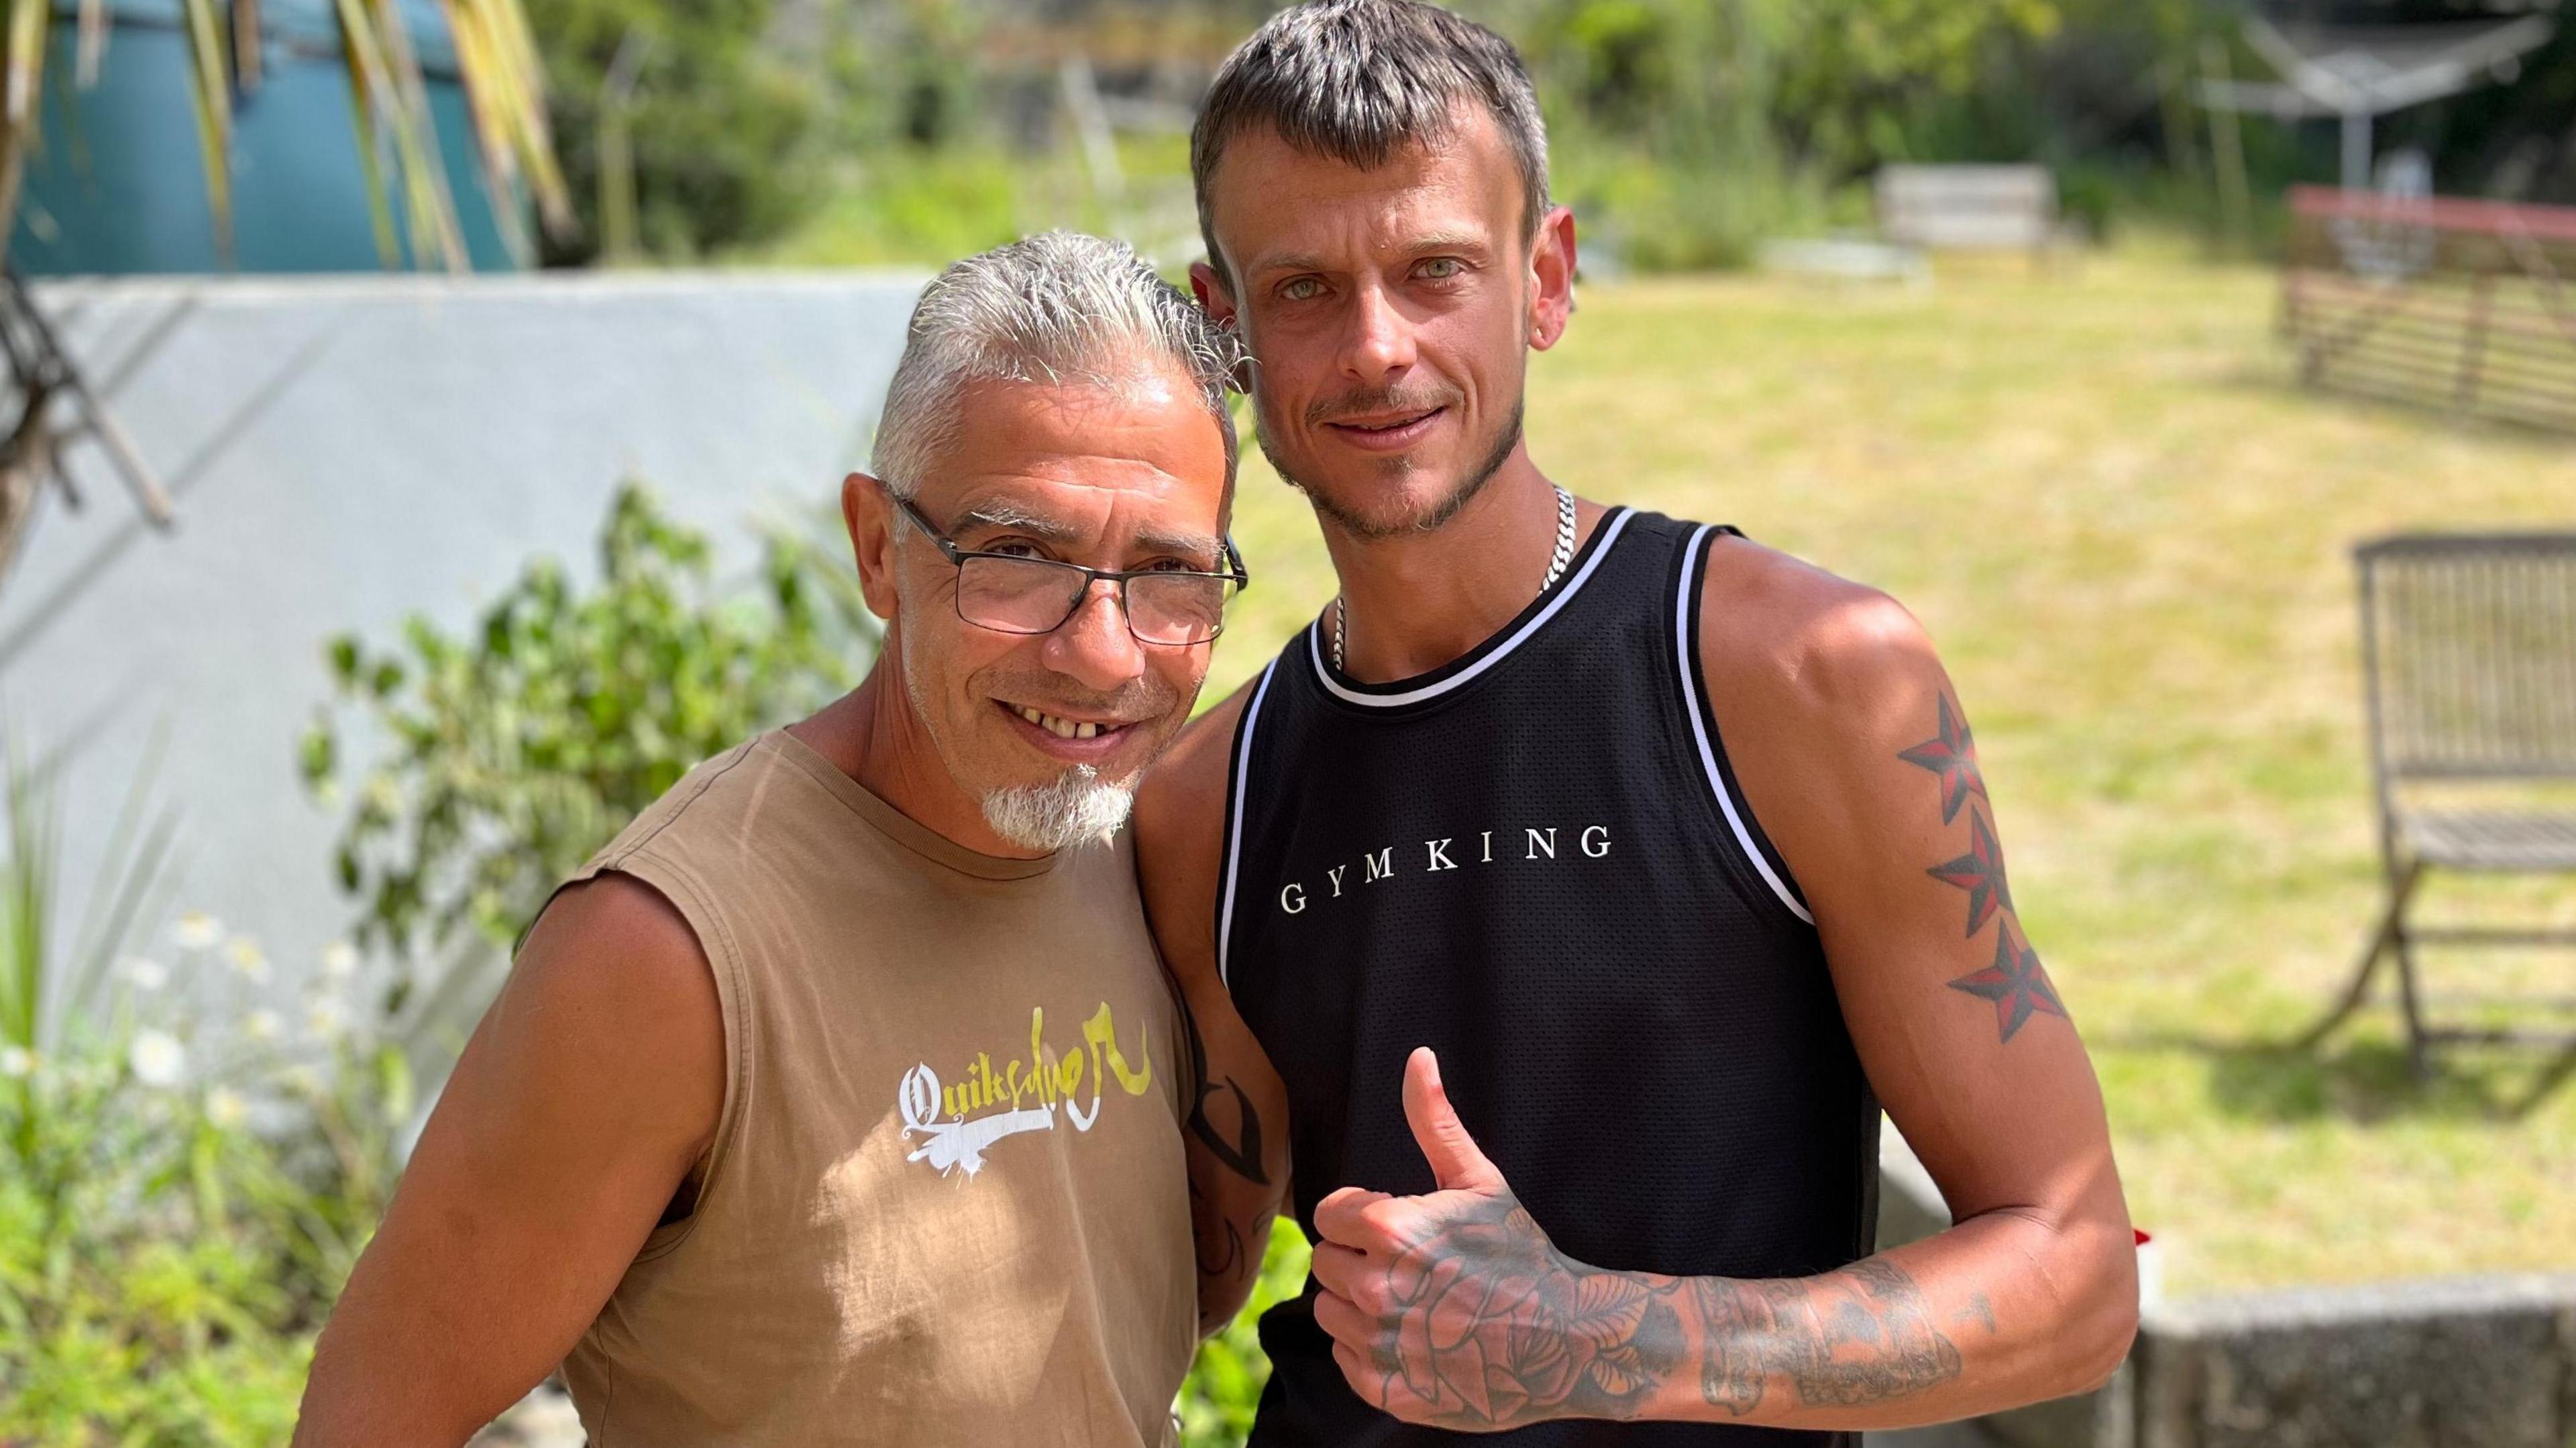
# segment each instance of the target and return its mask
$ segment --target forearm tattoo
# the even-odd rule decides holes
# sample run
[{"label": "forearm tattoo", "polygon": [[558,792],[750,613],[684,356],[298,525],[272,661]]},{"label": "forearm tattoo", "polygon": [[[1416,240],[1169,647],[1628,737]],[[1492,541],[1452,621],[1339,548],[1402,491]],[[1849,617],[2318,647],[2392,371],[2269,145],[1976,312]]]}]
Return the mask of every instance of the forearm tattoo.
[{"label": "forearm tattoo", "polygon": [[[1173,992],[1189,1056],[1192,1097],[1186,1128],[1190,1136],[1224,1169],[1255,1184],[1269,1186],[1263,1159],[1262,1121],[1245,1090],[1230,1076],[1221,1083],[1210,1081],[1205,1043],[1185,997],[1174,985]],[[1244,1226],[1226,1217],[1193,1174],[1189,1187],[1197,1230],[1197,1267],[1203,1277],[1238,1280],[1258,1268],[1245,1248]],[[1232,1139],[1210,1119],[1207,1109],[1210,1099],[1229,1091],[1235,1103],[1237,1126]]]},{"label": "forearm tattoo", "polygon": [[1990,802],[1965,717],[1945,694],[1937,696],[1937,731],[1934,737],[1899,753],[1899,758],[1933,773],[1938,781],[1943,824],[1951,824],[1964,809],[1968,817],[1966,848],[1957,858],[1929,867],[1926,873],[1967,893],[1966,936],[1973,938],[1991,921],[1998,922],[1991,965],[1948,982],[1951,988],[1993,1003],[2001,1042],[2008,1042],[2034,1015],[2067,1016],[2038,956],[2022,935],[2010,893],[2003,853],[1987,813],[1977,802]]},{"label": "forearm tattoo", "polygon": [[1687,1381],[1695,1335],[1703,1398],[1734,1417],[1755,1411],[1776,1376],[1808,1407],[1859,1407],[1918,1392],[1960,1375],[1961,1354],[1933,1324],[1923,1292],[1901,1267],[1876,1257],[1816,1278],[1757,1281],[1594,1269],[1558,1253],[1520,1203],[1505,1194],[1452,1214],[1385,1265],[1385,1306],[1376,1323],[1372,1365],[1384,1380],[1379,1406],[1392,1409],[1400,1390],[1429,1407],[1436,1426],[1482,1431],[1562,1417],[1637,1418],[1666,1383]]},{"label": "forearm tattoo", "polygon": [[1885,1258],[1869,1258],[1833,1274],[1806,1280],[1743,1281],[1716,1277],[1689,1279],[1703,1329],[1701,1392],[1709,1403],[1737,1417],[1758,1409],[1775,1375],[1788,1381],[1805,1408],[1865,1406],[1916,1393],[1958,1376],[1963,1366],[1956,1346],[1932,1325],[1923,1293],[1907,1272]]}]

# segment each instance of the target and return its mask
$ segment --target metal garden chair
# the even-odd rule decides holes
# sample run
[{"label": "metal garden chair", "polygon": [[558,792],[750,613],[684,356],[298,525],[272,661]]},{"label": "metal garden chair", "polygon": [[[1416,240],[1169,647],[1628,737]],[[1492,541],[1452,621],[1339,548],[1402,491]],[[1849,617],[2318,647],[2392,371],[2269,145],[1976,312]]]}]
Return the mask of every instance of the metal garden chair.
[{"label": "metal garden chair", "polygon": [[2395,960],[2411,1065],[2422,1075],[2431,1041],[2523,1039],[2523,1031],[2434,1028],[2425,1019],[2415,956],[2416,945],[2576,945],[2576,930],[2417,926],[2407,913],[2428,871],[2576,873],[2576,802],[2523,801],[2508,807],[2463,807],[2449,800],[2416,799],[2423,786],[2502,785],[2576,781],[2576,533],[2498,535],[2407,535],[2368,542],[2356,548],[2369,735],[2387,888],[2385,907],[2345,997],[2306,1039],[2312,1045],[2363,1002],[2383,961]]}]

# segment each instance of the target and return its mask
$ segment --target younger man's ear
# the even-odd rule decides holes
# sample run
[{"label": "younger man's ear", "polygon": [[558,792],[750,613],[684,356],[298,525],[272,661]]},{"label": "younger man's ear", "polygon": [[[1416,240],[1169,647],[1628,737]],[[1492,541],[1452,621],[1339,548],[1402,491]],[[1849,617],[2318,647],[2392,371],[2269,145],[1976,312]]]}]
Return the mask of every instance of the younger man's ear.
[{"label": "younger man's ear", "polygon": [[1531,257],[1532,289],[1530,346],[1543,351],[1553,347],[1563,336],[1575,306],[1574,291],[1577,255],[1574,216],[1569,207],[1555,206],[1545,216],[1532,243]]},{"label": "younger man's ear", "polygon": [[1236,305],[1224,278],[1208,261],[1193,262],[1189,271],[1192,292],[1202,309],[1221,325],[1236,321]]},{"label": "younger man's ear", "polygon": [[844,480],[841,491],[841,508],[867,607],[881,620],[893,622],[896,604],[894,532],[895,516],[885,484],[864,472],[851,472]]}]

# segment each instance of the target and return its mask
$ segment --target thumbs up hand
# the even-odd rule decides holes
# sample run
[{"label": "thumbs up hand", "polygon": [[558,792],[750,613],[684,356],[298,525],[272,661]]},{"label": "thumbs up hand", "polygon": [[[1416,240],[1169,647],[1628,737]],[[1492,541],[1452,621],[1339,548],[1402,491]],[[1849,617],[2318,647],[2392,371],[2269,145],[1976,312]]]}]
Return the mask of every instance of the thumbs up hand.
[{"label": "thumbs up hand", "polygon": [[1495,1431],[1560,1416],[1630,1417],[1653,1377],[1636,1340],[1654,1300],[1670,1290],[1670,1280],[1588,1268],[1558,1252],[1460,1122],[1446,1097],[1433,1051],[1421,1047],[1408,1059],[1402,1096],[1408,1121],[1438,1185],[1430,1194],[1406,1197],[1345,1187],[1324,1198],[1315,1211],[1316,1322],[1334,1339],[1335,1360],[1362,1399],[1405,1421],[1467,1431]]}]

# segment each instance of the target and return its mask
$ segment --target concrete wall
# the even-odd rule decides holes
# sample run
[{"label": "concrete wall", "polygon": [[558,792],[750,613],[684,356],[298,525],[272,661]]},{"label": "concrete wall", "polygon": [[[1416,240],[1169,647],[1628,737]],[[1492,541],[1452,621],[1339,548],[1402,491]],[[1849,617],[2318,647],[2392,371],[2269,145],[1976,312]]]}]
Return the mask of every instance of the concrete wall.
[{"label": "concrete wall", "polygon": [[186,872],[177,905],[207,910],[266,945],[283,996],[350,916],[327,871],[338,820],[309,802],[295,769],[294,742],[329,689],[320,642],[341,629],[384,641],[415,610],[456,629],[538,553],[556,554],[586,578],[608,497],[626,474],[650,479],[674,514],[731,540],[730,558],[748,560],[746,521],[825,504],[865,451],[919,277],[756,275],[48,282],[34,293],[177,499],[179,524],[167,535],[147,528],[91,443],[69,454],[87,504],[75,514],[49,496],[0,590],[0,720],[42,742],[77,741],[67,799],[65,880],[75,908],[155,720],[171,726],[159,796],[182,810]]},{"label": "concrete wall", "polygon": [[[2296,1289],[2146,1303],[2130,1360],[2102,1391],[1973,1420],[1979,1436],[2004,1448],[2569,1448],[2576,1443],[2576,1274],[2530,1274],[2402,1281],[2325,1289]],[[1882,1134],[1881,1249],[1928,1237],[1951,1223],[1935,1184],[1892,1128]]]}]

